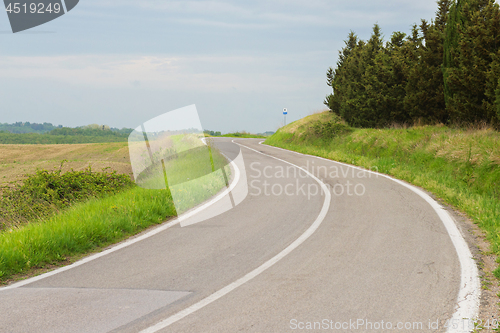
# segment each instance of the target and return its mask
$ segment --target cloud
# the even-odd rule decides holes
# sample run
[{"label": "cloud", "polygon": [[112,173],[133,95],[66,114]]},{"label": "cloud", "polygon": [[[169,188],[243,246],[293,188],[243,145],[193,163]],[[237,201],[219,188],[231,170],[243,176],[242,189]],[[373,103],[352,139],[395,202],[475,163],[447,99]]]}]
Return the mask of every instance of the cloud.
[{"label": "cloud", "polygon": [[[101,0],[97,2],[92,2],[91,6],[101,11],[105,7],[108,11],[113,8],[119,12],[121,8],[127,8],[132,11],[139,11],[161,13],[166,20],[173,20],[180,23],[201,25],[224,28],[228,27],[246,29],[253,28],[258,29],[283,26],[328,26],[333,27],[346,26],[353,29],[358,25],[372,24],[376,22],[389,25],[404,22],[409,15],[433,13],[437,7],[434,0],[415,1],[411,0],[359,0],[355,1],[325,0],[256,0],[252,1],[216,0],[205,1],[181,0],[174,1],[152,0],[123,0],[119,2],[107,0]],[[420,17],[429,19],[432,17]]]},{"label": "cloud", "polygon": [[[410,31],[411,24],[423,18],[432,19],[437,8],[434,0],[341,0],[119,0],[84,0],[66,17],[40,27],[41,31],[50,29],[54,34],[3,35],[0,63],[1,106],[10,122],[21,119],[79,124],[98,122],[127,126],[132,125],[153,113],[195,103],[206,113],[207,124],[213,129],[232,130],[266,130],[281,118],[282,107],[289,107],[290,118],[308,115],[307,111],[322,107],[323,97],[332,90],[325,83],[325,70],[336,63],[338,51],[350,30],[356,31],[361,39],[369,39],[373,23],[379,23],[387,40],[393,30]],[[129,116],[130,123],[121,125],[115,121],[126,122]]]},{"label": "cloud", "polygon": [[[296,91],[302,89],[309,83],[305,81],[302,72],[285,71],[281,70],[279,63],[285,60],[281,57],[209,56],[175,57],[163,56],[147,56],[84,55],[78,56],[16,57],[0,57],[0,79],[7,79],[12,78],[25,80],[34,79],[43,79],[62,82],[75,86],[86,86],[106,88],[120,88],[133,86],[140,89],[185,91],[221,92],[234,91]],[[286,60],[293,63],[299,60],[292,57]]]},{"label": "cloud", "polygon": [[211,27],[229,29],[227,28],[236,29],[259,29],[261,30],[273,28],[272,24],[259,23],[255,23],[247,22],[249,23],[233,22],[226,22],[218,20],[213,20],[197,18],[176,18],[171,21],[187,25]]}]

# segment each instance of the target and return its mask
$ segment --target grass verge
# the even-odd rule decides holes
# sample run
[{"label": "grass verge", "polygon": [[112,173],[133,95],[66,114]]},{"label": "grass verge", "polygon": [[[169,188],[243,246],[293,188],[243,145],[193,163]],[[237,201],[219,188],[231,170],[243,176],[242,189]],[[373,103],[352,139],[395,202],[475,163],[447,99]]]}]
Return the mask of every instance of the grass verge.
[{"label": "grass verge", "polygon": [[[116,194],[105,194],[100,198],[95,198],[85,201],[78,201],[57,214],[41,219],[32,220],[19,226],[13,226],[0,233],[0,285],[13,277],[22,276],[46,267],[59,265],[83,254],[95,251],[109,245],[120,241],[153,225],[162,223],[169,218],[178,215],[169,189],[150,190],[135,186],[131,188],[127,185],[123,191]],[[191,181],[182,182],[183,187],[172,189],[182,192],[174,194],[182,211],[201,203],[215,194],[226,184],[225,179],[214,172],[194,180],[194,186]],[[195,173],[203,164],[190,163],[189,171]],[[224,158],[214,151],[213,160],[220,164]],[[79,177],[86,172],[77,172],[70,183],[81,178]],[[65,185],[59,187],[74,195],[74,192]],[[185,177],[187,168],[181,168],[180,176]],[[179,165],[180,161],[172,160],[173,169]],[[49,188],[49,193],[53,192],[43,181],[43,185],[35,188]],[[58,176],[64,178],[64,174],[54,173],[49,176]],[[229,166],[225,165],[226,174],[229,174]],[[49,175],[42,171],[43,176]],[[82,183],[89,183],[85,179]],[[171,167],[167,164],[167,170]]]},{"label": "grass verge", "polygon": [[41,268],[47,265],[53,265],[66,260],[70,257],[78,254],[90,252],[96,249],[119,241],[152,225],[162,223],[167,218],[176,214],[168,191],[148,190],[137,187],[130,190],[114,195],[77,204],[67,210],[40,223],[31,223],[20,228],[12,229],[0,233],[0,280],[5,280],[16,274],[23,274],[34,268]]},{"label": "grass verge", "polygon": [[[267,144],[351,164],[378,171],[412,183],[431,192],[448,204],[467,214],[484,231],[491,245],[491,250],[498,258],[500,254],[500,133],[490,129],[455,129],[442,126],[419,126],[408,128],[376,129],[356,129],[350,128],[332,113],[326,112],[312,115],[283,127],[265,141]],[[500,278],[500,267],[494,271],[495,277]]]}]

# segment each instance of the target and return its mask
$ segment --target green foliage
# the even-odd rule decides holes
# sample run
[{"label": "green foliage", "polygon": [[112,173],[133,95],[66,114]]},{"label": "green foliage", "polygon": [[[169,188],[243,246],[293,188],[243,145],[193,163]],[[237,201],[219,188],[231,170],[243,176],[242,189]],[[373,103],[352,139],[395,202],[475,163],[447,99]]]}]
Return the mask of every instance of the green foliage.
[{"label": "green foliage", "polygon": [[463,24],[463,20],[461,15],[462,7],[462,0],[459,0],[451,5],[449,11],[445,29],[445,37],[443,41],[443,46],[444,52],[442,69],[443,67],[444,87],[444,96],[447,106],[449,103],[449,99],[453,97],[453,93],[450,84],[450,72],[455,66],[455,58],[458,51],[459,29]]},{"label": "green foliage", "polygon": [[347,72],[349,71],[347,60],[358,45],[358,38],[352,30],[348,36],[348,38],[345,42],[346,45],[339,53],[337,64],[337,68],[334,70],[331,66],[327,71],[327,84],[333,89],[334,93],[327,96],[324,102],[332,111],[338,115],[340,115],[340,108],[345,105],[346,95],[346,90],[342,89],[344,84],[351,82],[347,76]]},{"label": "green foliage", "polygon": [[112,131],[122,136],[124,136],[128,137],[134,130],[130,128],[120,128],[122,129],[115,128],[111,128],[111,132]]},{"label": "green foliage", "polygon": [[[448,123],[448,116],[445,109],[443,75],[442,66],[443,56],[444,24],[429,24],[423,19],[419,27],[414,26],[413,35],[417,34],[418,38],[414,38],[407,44],[411,47],[402,57],[407,59],[406,68],[406,72],[408,79],[405,89],[404,100],[404,109],[408,114],[408,122],[433,123]],[[447,1],[440,2],[440,10],[437,14],[446,17],[447,9]]]},{"label": "green foliage", "polygon": [[500,80],[499,78],[497,87],[495,91],[496,104],[497,120],[498,118],[497,122],[500,121]]},{"label": "green foliage", "polygon": [[401,56],[401,50],[405,42],[405,33],[395,32],[392,37],[390,42],[384,46],[380,27],[375,24],[371,38],[367,42],[359,41],[354,33],[350,33],[346,42],[346,47],[340,52],[339,61],[335,70],[331,68],[327,71],[327,84],[333,88],[334,93],[326,98],[325,103],[332,111],[345,119],[349,125],[363,127],[382,127],[393,121],[403,122],[408,119],[403,112],[403,100],[400,96],[403,94],[406,81],[404,60]]},{"label": "green foliage", "polygon": [[134,129],[124,128],[120,129],[116,128],[109,128],[109,126],[95,124],[74,128],[63,127],[62,125],[56,126],[50,123],[45,122],[43,123],[17,122],[12,124],[4,123],[0,123],[0,133],[26,134],[31,133],[42,134],[49,133],[53,135],[73,135],[96,136],[112,136],[127,137]]},{"label": "green foliage", "polygon": [[446,29],[445,52],[445,87],[446,105],[450,116],[450,120],[454,123],[467,123],[490,122],[496,118],[495,106],[496,100],[494,92],[496,88],[490,85],[488,76],[499,74],[492,67],[492,62],[500,47],[500,7],[492,0],[462,0],[453,5],[450,11],[450,19]]},{"label": "green foliage", "polygon": [[169,192],[165,190],[148,190],[135,187],[125,191],[99,199],[94,199],[76,204],[64,211],[45,220],[41,223],[32,223],[19,228],[14,228],[0,233],[0,282],[4,281],[16,274],[24,274],[34,268],[41,268],[47,265],[55,265],[76,255],[90,252],[119,241],[152,225],[161,223],[170,217],[177,215]]},{"label": "green foliage", "polygon": [[0,132],[0,144],[69,144],[92,143],[121,142],[127,142],[127,136],[117,135],[96,136],[80,135],[66,135],[42,134],[30,133],[22,134],[4,133]]},{"label": "green foliage", "polygon": [[[0,123],[0,132],[5,132],[21,134],[24,133],[38,133],[40,134],[48,132],[56,128],[58,128],[50,123],[43,122],[43,124],[26,122],[15,122],[17,123],[10,124],[4,123]],[[58,126],[61,127],[63,126]]]},{"label": "green foliage", "polygon": [[45,123],[41,124],[25,122],[17,122],[13,124],[0,124],[0,144],[65,144],[88,143],[121,142],[126,142],[130,133],[134,130],[126,128],[119,129],[115,128],[110,128],[105,125],[100,125],[94,124],[76,128],[71,128],[59,126],[54,126],[50,123]]},{"label": "green foliage", "polygon": [[351,31],[339,56],[336,68],[327,68],[327,84],[334,90],[324,101],[331,111],[345,119],[350,126],[361,127],[382,127],[398,123],[448,123],[460,125],[485,122],[498,127],[500,123],[498,112],[498,78],[500,74],[499,52],[500,48],[500,8],[493,0],[439,0],[436,17],[433,22],[422,21],[419,26],[414,26],[410,35],[395,31],[388,42],[384,43],[379,26],[374,26],[372,35],[368,41],[362,41]]},{"label": "green foliage", "polygon": [[0,230],[49,216],[68,207],[76,202],[80,202],[93,197],[100,197],[107,194],[111,194],[134,185],[128,175],[118,174],[114,172],[93,172],[89,166],[86,170],[62,173],[61,169],[52,171],[39,170],[34,174],[27,177],[24,182],[4,191],[0,205]]},{"label": "green foliage", "polygon": [[265,138],[265,136],[257,134],[253,134],[245,132],[235,132],[233,133],[228,133],[221,136],[223,137],[227,137],[244,138]]},{"label": "green foliage", "polygon": [[500,48],[496,54],[492,54],[492,61],[490,65],[489,69],[486,75],[487,81],[486,79],[485,94],[486,98],[483,104],[486,110],[487,117],[490,119],[490,123],[500,129]]},{"label": "green foliage", "polygon": [[92,126],[90,125],[86,127],[71,128],[65,127],[55,129],[48,133],[51,135],[60,136],[64,135],[75,136],[105,137],[114,137],[127,138],[132,131],[133,130],[122,129],[124,130],[115,131],[104,125],[100,126],[101,125]]},{"label": "green foliage", "polygon": [[212,136],[220,136],[222,135],[220,131],[214,131],[208,130],[204,130],[204,133],[209,135]]},{"label": "green foliage", "polygon": [[344,135],[349,133],[353,130],[348,126],[344,124],[335,121],[331,121],[323,122],[319,121],[312,125],[313,133],[318,136],[324,139],[328,140],[338,136]]}]

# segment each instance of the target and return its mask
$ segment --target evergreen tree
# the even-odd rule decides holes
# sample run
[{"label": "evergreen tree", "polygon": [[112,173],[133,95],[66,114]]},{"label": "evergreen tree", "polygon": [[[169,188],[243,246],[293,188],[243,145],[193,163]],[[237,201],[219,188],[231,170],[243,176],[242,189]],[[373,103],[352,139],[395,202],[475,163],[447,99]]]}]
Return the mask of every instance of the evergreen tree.
[{"label": "evergreen tree", "polygon": [[344,118],[351,126],[368,127],[380,127],[396,122],[400,123],[419,120],[425,123],[472,123],[485,121],[500,127],[500,7],[492,0],[437,0],[438,8],[434,22],[422,20],[419,26],[414,26],[409,37],[401,32],[394,32],[389,42],[384,45],[380,28],[376,23],[369,41],[362,41],[351,31],[340,53],[336,68],[329,68],[327,72],[327,83],[334,93],[327,96],[325,102],[331,110]]},{"label": "evergreen tree", "polygon": [[487,99],[485,102],[485,106],[487,114],[490,124],[500,129],[500,49],[497,53],[492,55],[492,60],[489,71],[487,72],[486,93]]},{"label": "evergreen tree", "polygon": [[496,127],[500,128],[500,66],[500,10],[498,4],[493,2],[489,2],[484,11],[489,15],[484,18],[490,21],[486,31],[487,41],[486,41],[490,48],[489,49],[491,60],[489,67],[486,73],[485,94],[485,99],[483,102],[483,106],[485,110],[485,120]]},{"label": "evergreen tree", "polygon": [[365,87],[363,84],[363,78],[365,70],[365,63],[363,57],[366,48],[366,44],[364,41],[360,40],[347,60],[346,61],[342,73],[344,79],[342,84],[337,85],[335,91],[338,91],[342,97],[339,107],[339,114],[351,125],[355,126],[360,103],[365,99]]},{"label": "evergreen tree", "polygon": [[345,41],[346,46],[339,52],[339,57],[337,62],[337,66],[335,70],[331,67],[327,70],[327,83],[333,90],[333,94],[328,95],[323,103],[328,106],[331,111],[340,115],[340,106],[343,101],[342,88],[348,78],[344,75],[345,73],[344,66],[349,56],[353,51],[357,45],[358,41],[358,38],[352,30]]},{"label": "evergreen tree", "polygon": [[462,26],[463,22],[461,14],[462,8],[462,2],[466,0],[458,0],[450,6],[448,17],[445,29],[445,38],[443,42],[443,63],[444,95],[446,106],[449,107],[449,100],[453,95],[453,93],[449,83],[450,81],[449,76],[451,71],[456,67],[454,58],[457,52],[459,35],[459,28]]},{"label": "evergreen tree", "polygon": [[380,54],[383,50],[383,41],[379,25],[375,23],[371,38],[365,43],[359,44],[349,61],[347,77],[350,81],[346,87],[346,101],[340,109],[341,116],[352,126],[367,127],[378,127],[383,125],[385,119],[383,105],[384,107],[384,101],[382,97],[385,90],[383,77],[384,75],[384,60]]},{"label": "evergreen tree", "polygon": [[[436,18],[434,24],[437,30],[443,33],[445,32],[445,30],[448,19],[450,9],[451,1],[449,0],[439,0],[437,1],[438,5],[438,10],[436,13]],[[443,38],[444,40],[444,35]]]},{"label": "evergreen tree", "polygon": [[408,121],[408,114],[404,108],[405,87],[407,83],[406,69],[405,40],[406,34],[399,32],[393,32],[391,39],[386,45],[383,51],[379,53],[376,59],[378,62],[378,72],[379,74],[377,78],[380,89],[377,96],[379,112],[379,126],[383,126],[393,123],[404,123]]},{"label": "evergreen tree", "polygon": [[388,117],[388,122],[393,121],[399,123],[403,123],[408,121],[408,114],[405,109],[404,104],[405,88],[407,84],[407,64],[405,50],[404,46],[405,42],[406,34],[401,32],[394,32],[391,37],[391,41],[387,44],[386,49],[388,56],[388,62],[386,65],[390,72],[388,87],[388,114],[385,116]]},{"label": "evergreen tree", "polygon": [[495,73],[492,69],[492,61],[498,49],[498,33],[500,26],[500,13],[498,5],[492,0],[459,0],[450,11],[450,20],[446,28],[444,68],[446,106],[450,115],[450,120],[455,123],[474,123],[482,121],[491,121],[492,117],[496,117],[494,112],[495,106],[494,88],[488,84],[488,73]]},{"label": "evergreen tree", "polygon": [[[422,34],[422,38],[411,41],[413,51],[408,57],[408,83],[406,87],[406,94],[404,104],[409,116],[413,121],[417,121],[425,123],[444,123],[448,122],[449,118],[446,110],[444,98],[444,87],[442,66],[443,58],[443,48],[444,32],[449,3],[447,0],[443,0],[438,3],[439,7],[435,22],[430,24],[426,21],[422,20],[419,30]],[[414,27],[414,35],[417,28],[418,27]]]}]

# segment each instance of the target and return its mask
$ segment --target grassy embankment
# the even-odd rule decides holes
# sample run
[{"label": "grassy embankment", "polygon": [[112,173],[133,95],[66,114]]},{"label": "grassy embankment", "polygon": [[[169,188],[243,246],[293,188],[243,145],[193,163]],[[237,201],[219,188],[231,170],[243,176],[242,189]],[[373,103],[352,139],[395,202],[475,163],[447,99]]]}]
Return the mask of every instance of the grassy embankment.
[{"label": "grassy embankment", "polygon": [[[469,216],[485,233],[491,244],[491,251],[500,258],[500,133],[490,129],[454,129],[443,126],[416,126],[409,128],[375,129],[356,129],[350,128],[331,112],[325,112],[312,115],[285,126],[264,142],[267,144],[364,167],[370,169],[377,169],[381,172],[422,187]],[[500,279],[500,268],[493,273]]]},{"label": "grassy embankment", "polygon": [[[4,174],[9,175],[11,179],[22,179],[21,182],[4,191],[3,195],[9,195],[10,207],[22,207],[11,199],[29,197],[26,192],[37,193],[34,202],[41,206],[49,206],[53,209],[41,209],[39,216],[27,213],[28,219],[17,218],[23,211],[19,210],[11,214],[7,206],[0,210],[3,228],[0,232],[0,283],[4,283],[12,278],[20,277],[50,266],[72,261],[80,255],[94,251],[122,240],[152,225],[158,224],[177,214],[169,189],[149,190],[138,187],[126,181],[116,182],[116,186],[111,185],[109,181],[104,182],[104,186],[107,190],[94,190],[102,184],[101,177],[110,177],[99,173],[92,176],[86,171],[72,173],[44,172],[25,177],[12,173],[10,168],[3,168]],[[111,148],[107,145],[51,146],[39,146],[31,152],[32,163],[36,165],[53,165],[63,150],[65,156],[72,157],[73,164],[83,164],[82,158],[97,165],[116,166],[123,168],[123,154],[129,152],[125,144],[111,144]],[[220,190],[225,184],[224,179],[216,176],[209,176],[198,180],[194,187],[190,181],[177,188],[184,196],[176,196],[183,201],[181,205],[183,211],[207,199]],[[165,164],[169,174],[175,174],[182,180],[198,171],[199,164],[174,159]],[[92,188],[92,193],[79,196],[69,204],[67,198],[54,192],[63,192],[72,197],[75,191],[68,191],[68,186],[79,186],[85,183],[85,188]],[[43,160],[43,153],[38,160],[34,159],[35,150],[52,151],[54,160]],[[11,152],[10,157],[21,160],[28,158],[23,153],[16,157],[12,156],[17,148],[4,146],[0,148]],[[218,165],[224,164],[225,160],[219,153],[213,152],[213,162]],[[7,160],[5,164],[16,164],[18,160]],[[72,179],[61,180],[70,173]],[[98,186],[87,186],[94,181]],[[24,186],[24,194],[18,195]],[[5,196],[1,203],[6,205]],[[36,191],[29,191],[35,186]]]}]

